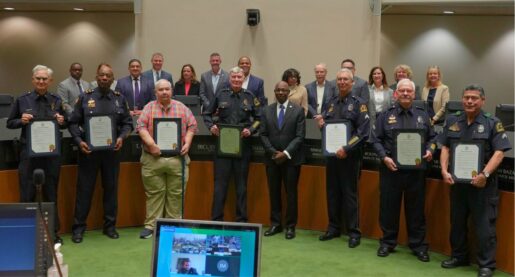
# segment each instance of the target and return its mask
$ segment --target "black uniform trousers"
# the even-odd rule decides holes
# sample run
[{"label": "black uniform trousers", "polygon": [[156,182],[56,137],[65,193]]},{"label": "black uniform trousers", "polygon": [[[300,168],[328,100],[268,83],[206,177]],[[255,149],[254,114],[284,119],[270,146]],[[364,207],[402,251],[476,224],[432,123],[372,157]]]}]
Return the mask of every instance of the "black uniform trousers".
[{"label": "black uniform trousers", "polygon": [[281,226],[282,216],[281,217],[282,209],[281,205],[282,201],[281,193],[282,189],[282,184],[284,184],[287,197],[287,206],[286,210],[285,223],[287,227],[293,227],[297,224],[298,212],[298,195],[297,189],[300,170],[300,165],[288,165],[284,162],[282,165],[272,164],[267,165],[266,169],[268,180],[268,184],[271,207],[271,218],[270,218],[272,226]]},{"label": "black uniform trousers", "polygon": [[243,138],[242,145],[242,154],[241,158],[228,158],[216,156],[214,160],[214,194],[212,206],[212,214],[211,216],[213,221],[224,221],[224,207],[229,185],[230,177],[234,175],[234,182],[235,184],[237,197],[236,202],[236,222],[247,222],[247,182],[251,152],[250,145]]},{"label": "black uniform trousers", "polygon": [[426,252],[428,249],[428,245],[425,241],[426,227],[424,211],[425,205],[425,172],[422,170],[399,170],[395,172],[390,171],[383,163],[380,168],[380,210],[379,221],[383,236],[380,241],[380,245],[391,249],[396,248],[399,229],[399,224],[401,205],[404,195],[404,209],[406,221],[408,237],[408,245],[413,251],[420,252]]},{"label": "black uniform trousers", "polygon": [[81,152],[79,153],[78,162],[78,176],[74,222],[72,229],[73,234],[82,233],[86,230],[86,221],[88,216],[95,187],[98,170],[100,167],[103,188],[104,230],[109,230],[115,228],[116,224],[117,208],[117,201],[119,165],[120,164],[118,152],[105,150],[95,151],[87,155]]},{"label": "black uniform trousers", "polygon": [[20,161],[18,166],[20,190],[20,202],[32,202],[37,201],[36,187],[33,181],[33,171],[36,169],[42,169],[45,174],[45,181],[42,185],[42,202],[54,202],[55,204],[54,211],[55,209],[55,224],[54,228],[55,234],[57,234],[60,226],[57,205],[58,187],[60,172],[60,156],[52,157],[37,157],[29,158],[28,155],[25,144],[22,144],[22,149],[20,156]]},{"label": "black uniform trousers", "polygon": [[340,234],[342,213],[342,203],[345,213],[347,232],[350,238],[361,238],[361,233],[359,226],[359,214],[358,193],[357,188],[358,184],[359,166],[358,157],[356,153],[348,154],[346,159],[338,159],[335,157],[328,157],[326,163],[327,201],[329,221],[328,232]]},{"label": "black uniform trousers", "polygon": [[479,244],[477,256],[477,262],[480,267],[495,269],[496,265],[496,223],[498,210],[499,194],[497,186],[497,176],[493,173],[488,180],[485,188],[477,188],[469,184],[458,183],[451,186],[451,231],[450,238],[452,250],[452,256],[460,260],[468,260],[467,238],[468,236],[468,216],[472,215],[472,225],[476,232],[477,240]]}]

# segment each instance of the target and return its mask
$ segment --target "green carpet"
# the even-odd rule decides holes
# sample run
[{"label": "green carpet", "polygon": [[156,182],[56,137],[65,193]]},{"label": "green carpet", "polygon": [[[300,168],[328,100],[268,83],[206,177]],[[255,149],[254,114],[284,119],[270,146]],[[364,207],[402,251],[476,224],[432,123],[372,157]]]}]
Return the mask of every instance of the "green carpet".
[{"label": "green carpet", "polygon": [[[443,255],[431,252],[431,262],[423,263],[417,260],[406,247],[400,246],[386,258],[382,258],[375,256],[379,241],[371,239],[362,239],[361,245],[354,249],[348,249],[347,244],[347,238],[343,237],[324,242],[318,241],[319,232],[303,230],[298,230],[296,239],[290,240],[284,240],[284,233],[271,237],[264,237],[262,241],[261,270],[261,276],[401,276],[477,276],[477,266],[464,267],[453,269],[444,269],[440,267],[441,261],[448,258]],[[152,239],[145,240],[139,239],[139,232],[142,228],[124,228],[118,230],[120,234],[120,239],[112,240],[103,235],[100,230],[86,232],[82,244],[75,244],[71,242],[70,235],[63,235],[64,243],[62,250],[65,261],[69,267],[69,276],[74,277],[89,276],[149,276],[152,246]],[[495,276],[510,276],[505,273],[496,270]]]}]

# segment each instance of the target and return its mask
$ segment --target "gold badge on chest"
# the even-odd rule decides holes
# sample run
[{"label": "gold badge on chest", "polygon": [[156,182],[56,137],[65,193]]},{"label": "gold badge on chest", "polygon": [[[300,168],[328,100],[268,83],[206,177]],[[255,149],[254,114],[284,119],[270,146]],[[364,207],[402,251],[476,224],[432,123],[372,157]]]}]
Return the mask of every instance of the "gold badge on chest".
[{"label": "gold badge on chest", "polygon": [[89,99],[88,102],[88,108],[94,108],[95,106],[95,100],[93,99]]}]

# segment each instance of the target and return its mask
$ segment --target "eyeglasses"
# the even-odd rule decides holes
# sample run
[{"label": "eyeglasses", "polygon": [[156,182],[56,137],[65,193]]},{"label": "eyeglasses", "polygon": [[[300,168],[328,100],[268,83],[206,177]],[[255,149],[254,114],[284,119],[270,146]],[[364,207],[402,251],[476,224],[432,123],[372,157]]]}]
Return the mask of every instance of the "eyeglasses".
[{"label": "eyeglasses", "polygon": [[290,92],[290,90],[288,89],[275,89],[274,92]]},{"label": "eyeglasses", "polygon": [[35,80],[40,81],[46,81],[50,78],[46,77],[34,77]]}]

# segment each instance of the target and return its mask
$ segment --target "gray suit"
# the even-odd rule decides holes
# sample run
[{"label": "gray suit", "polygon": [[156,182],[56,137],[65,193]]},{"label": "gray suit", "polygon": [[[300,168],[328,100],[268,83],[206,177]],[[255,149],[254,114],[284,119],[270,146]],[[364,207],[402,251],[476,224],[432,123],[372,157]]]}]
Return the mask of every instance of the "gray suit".
[{"label": "gray suit", "polygon": [[[295,227],[297,220],[297,192],[298,180],[300,173],[300,167],[304,160],[304,154],[303,143],[305,136],[305,122],[304,109],[300,106],[291,102],[288,102],[285,112],[282,128],[278,127],[278,114],[277,107],[278,103],[274,103],[266,107],[262,113],[260,131],[260,137],[265,150],[265,158],[271,205],[271,225],[276,226],[281,226],[281,188],[283,182],[287,193],[287,206],[285,219],[286,227]],[[291,158],[279,165],[274,162],[272,158],[276,151],[287,151]]]},{"label": "gray suit", "polygon": [[[80,91],[76,80],[70,76],[59,84],[57,90],[58,95],[61,97],[65,112],[70,115],[73,110],[74,105],[80,94]],[[83,92],[87,90],[91,89],[91,85],[87,82],[81,79],[79,80],[83,90]]]},{"label": "gray suit", "polygon": [[213,74],[212,70],[207,71],[201,75],[200,87],[200,93],[199,93],[204,109],[208,107],[212,103],[214,99],[216,94],[217,94],[223,89],[229,87],[229,77],[228,73],[221,69],[220,77],[218,82],[216,88],[213,88],[212,79]]}]

